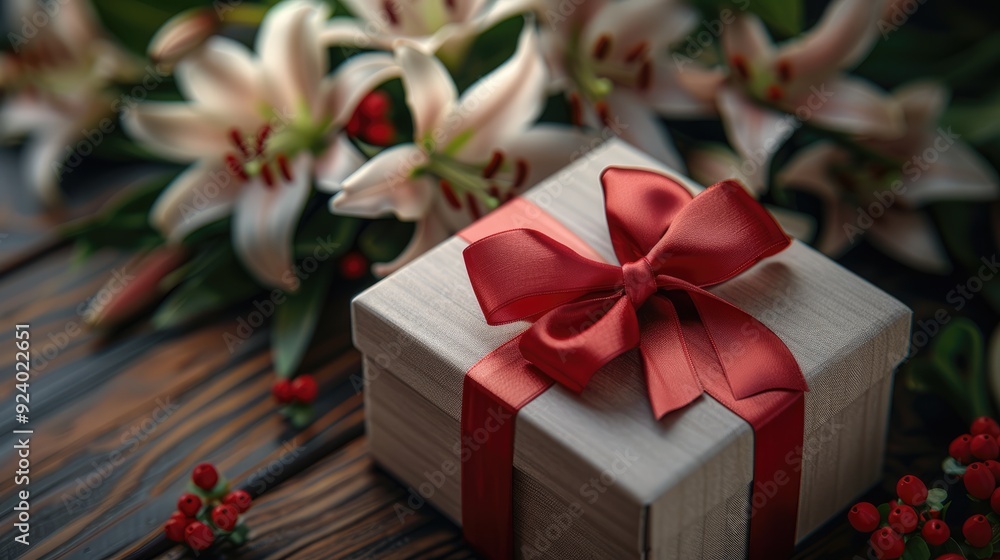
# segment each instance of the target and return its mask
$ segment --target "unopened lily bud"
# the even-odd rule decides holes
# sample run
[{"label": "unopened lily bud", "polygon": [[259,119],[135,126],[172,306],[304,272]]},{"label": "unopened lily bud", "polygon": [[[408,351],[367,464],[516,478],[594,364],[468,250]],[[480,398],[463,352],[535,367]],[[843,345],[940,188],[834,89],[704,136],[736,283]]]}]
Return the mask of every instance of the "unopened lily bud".
[{"label": "unopened lily bud", "polygon": [[122,324],[161,299],[169,287],[163,286],[163,280],[187,261],[187,252],[180,246],[162,246],[151,251],[131,262],[123,268],[114,271],[111,278],[93,297],[83,314],[84,321],[91,327],[109,328]]},{"label": "unopened lily bud", "polygon": [[148,49],[148,55],[153,62],[170,67],[187,55],[194,51],[204,44],[220,28],[220,22],[213,9],[203,8],[194,8],[180,13],[168,20],[156,33],[151,40]]}]

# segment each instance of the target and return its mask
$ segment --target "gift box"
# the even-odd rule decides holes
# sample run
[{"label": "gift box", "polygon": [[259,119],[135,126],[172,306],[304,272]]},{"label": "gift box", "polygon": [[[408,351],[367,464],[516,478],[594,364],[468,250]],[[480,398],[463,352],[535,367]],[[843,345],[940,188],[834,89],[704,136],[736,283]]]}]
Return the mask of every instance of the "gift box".
[{"label": "gift box", "polygon": [[[776,335],[808,385],[808,391],[777,390],[746,398],[767,400],[771,394],[790,395],[788,411],[765,410],[749,422],[737,399],[701,394],[657,419],[646,351],[629,350],[606,362],[581,388],[558,378],[555,384],[531,365],[495,359],[507,348],[518,347],[528,357],[529,343],[516,344],[533,323],[523,320],[486,322],[482,273],[475,289],[469,275],[476,256],[463,254],[473,241],[515,228],[538,229],[589,258],[618,266],[601,184],[602,172],[610,166],[658,171],[696,194],[703,189],[621,142],[612,140],[356,297],[353,304],[355,346],[365,355],[365,391],[368,440],[374,460],[408,488],[407,500],[393,505],[401,520],[418,508],[432,506],[463,527],[471,543],[487,556],[529,558],[696,558],[783,557],[791,546],[839,512],[880,477],[893,372],[907,352],[911,312],[898,301],[797,240],[706,291],[746,313]],[[518,409],[491,406],[470,396],[470,373],[492,361],[492,376],[524,368],[539,385]],[[711,340],[720,363],[740,364],[757,359],[763,339],[753,329],[730,340]],[[495,267],[517,269],[518,253],[495,255]],[[508,272],[493,289],[520,289],[516,273]],[[574,267],[557,265],[553,269],[567,286],[574,284]],[[683,384],[667,375],[663,392],[675,396]],[[692,342],[687,355],[710,352]],[[616,297],[634,296],[635,287],[626,286]],[[577,375],[572,357],[565,375]],[[665,257],[668,267],[684,255]]]}]

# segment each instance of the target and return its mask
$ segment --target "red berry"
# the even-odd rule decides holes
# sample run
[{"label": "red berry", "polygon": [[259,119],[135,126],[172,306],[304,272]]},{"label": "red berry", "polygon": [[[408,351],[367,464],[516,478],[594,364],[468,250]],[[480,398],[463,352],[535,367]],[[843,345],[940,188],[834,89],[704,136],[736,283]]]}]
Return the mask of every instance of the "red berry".
[{"label": "red berry", "polygon": [[280,379],[275,382],[271,389],[272,395],[279,403],[290,403],[294,398],[294,394],[292,390],[291,383],[288,379]]},{"label": "red berry", "polygon": [[181,519],[172,517],[164,524],[164,531],[167,538],[172,541],[177,542],[183,542],[185,538],[185,530],[188,524],[186,519]]},{"label": "red berry", "polygon": [[365,129],[364,137],[369,143],[380,146],[385,146],[392,143],[396,136],[396,130],[393,124],[387,121],[379,121],[369,124]]},{"label": "red berry", "polygon": [[897,494],[902,501],[907,504],[913,506],[920,506],[926,501],[928,494],[925,484],[918,478],[912,475],[906,475],[897,482],[896,489]]},{"label": "red berry", "polygon": [[345,128],[347,134],[353,137],[357,137],[363,126],[362,118],[360,113],[355,112],[349,120]]},{"label": "red berry", "polygon": [[988,434],[980,434],[973,437],[970,446],[973,456],[981,460],[993,460],[1000,457],[1000,446],[998,446],[996,439]]},{"label": "red berry", "polygon": [[215,537],[213,531],[206,525],[199,521],[193,521],[185,530],[185,541],[193,550],[203,550],[212,545]]},{"label": "red berry", "polygon": [[938,519],[934,519],[925,523],[921,533],[925,541],[932,546],[938,546],[942,544],[950,538],[950,530],[947,524]]},{"label": "red berry", "polygon": [[993,418],[983,416],[976,419],[972,422],[970,431],[973,436],[981,434],[988,434],[995,438],[1000,437],[1000,425]]},{"label": "red berry", "polygon": [[241,513],[245,512],[250,508],[252,501],[251,496],[245,490],[236,490],[226,495],[223,501],[226,504],[234,506],[240,514]]},{"label": "red berry", "polygon": [[214,508],[211,515],[213,523],[220,529],[224,531],[232,531],[236,524],[239,513],[236,507],[228,504],[221,504]]},{"label": "red berry", "polygon": [[358,112],[365,117],[374,120],[383,118],[389,110],[391,103],[389,96],[383,91],[376,90],[370,93],[363,98],[358,107]]},{"label": "red berry", "polygon": [[971,450],[971,444],[972,436],[969,434],[964,434],[953,440],[949,447],[949,455],[961,464],[966,465],[974,461]]},{"label": "red berry", "polygon": [[854,505],[850,510],[848,514],[848,519],[852,527],[859,532],[869,533],[877,529],[880,522],[880,515],[877,509],[873,504],[866,502],[862,502]]},{"label": "red berry", "polygon": [[907,505],[897,505],[890,510],[888,517],[888,524],[899,533],[906,534],[916,530],[919,520],[918,516],[914,509]]},{"label": "red berry", "polygon": [[983,462],[987,468],[993,475],[999,486],[1000,484],[1000,462],[992,460],[988,460]]},{"label": "red berry", "polygon": [[981,500],[989,499],[996,487],[996,481],[993,475],[987,467],[982,463],[977,462],[969,465],[963,477],[966,489],[970,495]]},{"label": "red berry", "polygon": [[213,489],[218,482],[219,478],[218,472],[212,464],[208,463],[201,463],[195,467],[192,473],[192,479],[195,485],[204,490],[208,491]]},{"label": "red berry", "polygon": [[974,515],[966,520],[962,527],[963,534],[970,545],[975,548],[985,547],[992,540],[992,529],[990,524],[986,517],[982,515]]},{"label": "red berry", "polygon": [[964,556],[954,553],[947,553],[938,557],[934,560],[966,560]]},{"label": "red berry", "polygon": [[307,404],[313,402],[316,398],[318,394],[318,387],[314,378],[310,375],[300,375],[292,381],[291,387],[296,400]]},{"label": "red berry", "polygon": [[879,559],[895,559],[901,557],[905,549],[905,544],[902,537],[889,527],[884,527],[871,535],[870,543],[876,554]]},{"label": "red berry", "polygon": [[990,500],[990,505],[993,511],[1000,514],[1000,487],[992,493]]},{"label": "red berry", "polygon": [[194,517],[202,507],[202,500],[197,496],[190,493],[184,493],[179,499],[177,505],[179,512],[188,517]]},{"label": "red berry", "polygon": [[340,261],[340,271],[342,276],[349,280],[357,280],[367,275],[369,268],[368,260],[361,253],[353,251],[344,255]]}]

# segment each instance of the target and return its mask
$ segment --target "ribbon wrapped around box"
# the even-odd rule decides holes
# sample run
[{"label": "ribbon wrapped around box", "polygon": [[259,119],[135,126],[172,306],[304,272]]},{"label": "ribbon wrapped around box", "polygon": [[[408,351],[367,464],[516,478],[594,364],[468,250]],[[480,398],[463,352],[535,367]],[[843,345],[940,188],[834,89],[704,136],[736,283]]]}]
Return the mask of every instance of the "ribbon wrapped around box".
[{"label": "ribbon wrapped around box", "polygon": [[401,520],[428,501],[462,524],[467,540],[487,557],[784,558],[796,542],[876,479],[880,463],[892,370],[906,351],[910,312],[899,303],[786,236],[767,212],[736,183],[725,182],[693,197],[680,178],[655,172],[656,165],[616,142],[482,220],[359,297],[355,303],[355,340],[366,357],[366,394],[370,444],[376,460],[410,486],[410,499],[396,508]]}]

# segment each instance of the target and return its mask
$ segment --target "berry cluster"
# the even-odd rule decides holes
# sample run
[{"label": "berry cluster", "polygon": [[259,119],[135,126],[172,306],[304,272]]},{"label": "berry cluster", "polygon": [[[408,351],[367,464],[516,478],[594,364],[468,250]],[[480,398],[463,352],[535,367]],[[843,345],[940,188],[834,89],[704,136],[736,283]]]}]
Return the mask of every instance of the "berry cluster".
[{"label": "berry cluster", "polygon": [[314,377],[307,374],[297,376],[293,379],[281,378],[272,385],[272,396],[283,405],[281,412],[296,428],[301,428],[309,424],[313,417],[313,409],[312,404],[318,396],[318,385]]},{"label": "berry cluster", "polygon": [[359,104],[357,109],[346,126],[347,133],[351,136],[377,146],[386,146],[392,144],[396,138],[396,130],[390,118],[390,111],[392,107],[392,101],[387,93],[377,90],[368,94]]},{"label": "berry cluster", "polygon": [[957,437],[949,447],[949,457],[944,464],[945,473],[961,477],[972,504],[988,504],[990,509],[970,516],[961,525],[962,543],[952,538],[952,532],[944,518],[950,504],[947,500],[947,492],[941,488],[928,489],[920,479],[912,475],[903,476],[895,486],[898,499],[878,507],[866,502],[855,504],[848,513],[849,523],[858,531],[871,534],[869,542],[877,557],[881,559],[911,558],[923,560],[958,560],[992,558],[995,546],[1000,540],[1000,459],[1000,426],[991,418],[981,417],[972,422],[970,433]]},{"label": "berry cluster", "polygon": [[166,537],[172,541],[186,543],[191,549],[198,551],[206,549],[216,543],[225,541],[237,546],[245,542],[248,529],[239,516],[249,509],[252,501],[250,496],[246,491],[240,490],[229,491],[229,484],[218,472],[214,466],[208,463],[203,463],[196,466],[192,473],[190,491],[181,495],[177,503],[177,509],[164,526]]},{"label": "berry cluster", "polygon": [[285,404],[298,403],[308,405],[315,401],[318,395],[318,386],[314,377],[310,375],[301,375],[291,380],[283,378],[278,380],[272,387],[272,396],[280,403]]}]

